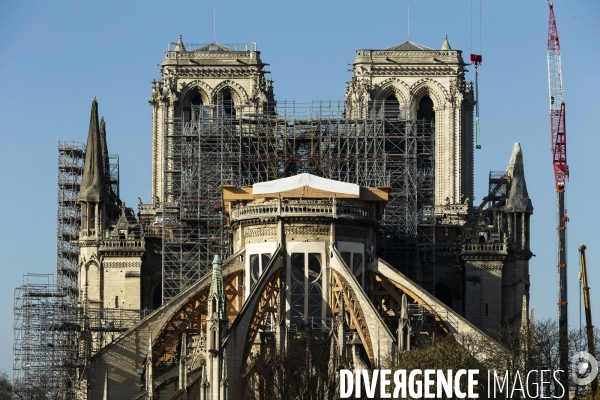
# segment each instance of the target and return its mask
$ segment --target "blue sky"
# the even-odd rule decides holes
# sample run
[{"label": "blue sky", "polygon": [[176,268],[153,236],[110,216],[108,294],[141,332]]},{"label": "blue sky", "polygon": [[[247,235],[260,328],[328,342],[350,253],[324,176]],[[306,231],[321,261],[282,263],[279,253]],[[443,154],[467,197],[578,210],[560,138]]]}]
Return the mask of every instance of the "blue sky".
[{"label": "blue sky", "polygon": [[[447,33],[452,48],[484,55],[480,74],[480,113],[483,149],[476,151],[476,202],[486,195],[488,171],[506,169],[514,141],[522,142],[529,193],[535,208],[532,223],[531,300],[537,318],[555,318],[557,313],[556,244],[556,204],[551,160],[546,50],[548,9],[546,1],[425,0],[361,1],[192,1],[159,2],[155,1],[5,1],[0,1],[0,46],[3,56],[0,65],[0,210],[0,270],[4,278],[0,280],[0,319],[6,322],[0,326],[0,371],[12,372],[12,313],[14,286],[21,284],[23,272],[54,272],[56,261],[56,216],[57,140],[86,141],[91,100],[97,96],[100,114],[106,118],[109,151],[121,157],[121,197],[130,205],[136,204],[138,196],[148,203],[150,188],[151,115],[148,100],[168,43],[182,34],[185,42],[200,43],[213,41],[213,6],[216,10],[216,40],[222,43],[257,42],[264,62],[269,63],[277,99],[301,101],[343,99],[345,81],[350,78],[347,62],[352,62],[357,48],[386,48],[407,39],[407,10],[410,5],[410,40],[437,49]],[[594,118],[600,115],[600,80],[597,70],[600,61],[597,28],[600,3],[594,0],[557,0],[555,6],[562,49],[563,86],[567,110],[567,142],[571,179],[567,187],[569,308],[571,326],[579,326],[578,245],[587,244],[592,304],[596,322],[600,313],[600,243],[594,203],[600,195],[598,168],[600,141]],[[472,69],[467,78],[474,80]]]}]

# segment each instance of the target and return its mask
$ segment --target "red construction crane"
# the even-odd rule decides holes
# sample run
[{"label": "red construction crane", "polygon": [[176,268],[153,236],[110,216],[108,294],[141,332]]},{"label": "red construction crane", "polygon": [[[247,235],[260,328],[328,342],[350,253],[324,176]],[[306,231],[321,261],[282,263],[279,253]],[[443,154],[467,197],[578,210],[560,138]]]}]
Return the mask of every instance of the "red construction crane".
[{"label": "red construction crane", "polygon": [[550,103],[550,112],[552,143],[552,149],[555,181],[557,186],[564,185],[569,176],[569,172],[567,163],[566,144],[565,107],[565,103],[563,99],[561,66],[560,45],[557,27],[552,3],[548,3],[550,11],[548,41],[547,49]]},{"label": "red construction crane", "polygon": [[568,373],[569,369],[568,348],[567,292],[567,283],[566,232],[566,224],[568,218],[565,212],[565,188],[569,173],[567,162],[565,114],[565,103],[563,99],[560,48],[560,42],[554,14],[553,4],[549,2],[549,25],[547,49],[550,104],[550,119],[553,165],[557,196],[558,210],[558,224],[557,228],[558,236],[558,260],[557,264],[558,270],[558,293],[559,297],[558,306],[559,340],[559,368],[563,371],[560,377],[560,381],[568,394]]}]

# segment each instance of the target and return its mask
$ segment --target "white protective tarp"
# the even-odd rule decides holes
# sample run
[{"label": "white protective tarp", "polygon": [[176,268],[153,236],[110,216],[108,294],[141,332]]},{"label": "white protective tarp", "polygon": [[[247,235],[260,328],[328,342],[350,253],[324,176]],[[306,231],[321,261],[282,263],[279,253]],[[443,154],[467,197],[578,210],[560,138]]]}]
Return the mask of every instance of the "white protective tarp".
[{"label": "white protective tarp", "polygon": [[360,186],[355,184],[342,182],[319,177],[308,173],[304,173],[294,176],[271,181],[257,183],[253,185],[253,195],[268,194],[283,192],[306,186],[313,188],[330,192],[359,196],[360,194]]}]

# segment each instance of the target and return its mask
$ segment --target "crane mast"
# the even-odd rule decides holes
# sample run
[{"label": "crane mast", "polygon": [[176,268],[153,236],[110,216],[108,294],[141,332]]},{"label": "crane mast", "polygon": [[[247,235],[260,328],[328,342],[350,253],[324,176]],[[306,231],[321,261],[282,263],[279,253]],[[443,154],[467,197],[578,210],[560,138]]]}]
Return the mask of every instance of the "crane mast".
[{"label": "crane mast", "polygon": [[[585,251],[587,247],[583,245],[579,247],[581,267],[581,271],[583,282],[583,292],[585,312],[586,322],[586,331],[588,347],[588,352],[595,358],[596,354],[595,349],[594,337],[590,299],[587,272],[586,258]],[[599,384],[595,378],[591,383],[592,389],[592,394],[595,395]]]},{"label": "crane mast", "polygon": [[563,98],[561,68],[560,43],[554,13],[553,4],[549,2],[549,24],[547,50],[548,62],[549,93],[550,109],[550,120],[553,166],[557,196],[557,213],[558,218],[557,231],[558,235],[557,248],[558,288],[559,358],[559,369],[561,369],[560,382],[568,394],[568,372],[569,368],[568,349],[567,289],[566,224],[568,218],[565,212],[565,188],[569,173],[566,154],[566,146],[565,103]]}]

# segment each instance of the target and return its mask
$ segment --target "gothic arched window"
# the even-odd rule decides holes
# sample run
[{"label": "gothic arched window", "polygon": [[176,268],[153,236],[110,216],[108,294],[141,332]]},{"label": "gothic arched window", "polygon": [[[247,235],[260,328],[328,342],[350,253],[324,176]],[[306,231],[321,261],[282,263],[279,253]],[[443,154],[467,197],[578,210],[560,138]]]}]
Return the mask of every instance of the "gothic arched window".
[{"label": "gothic arched window", "polygon": [[435,115],[434,106],[433,102],[430,97],[426,95],[420,99],[417,110],[417,120],[424,120],[435,121]]},{"label": "gothic arched window", "polygon": [[[183,102],[182,109],[182,117],[186,122],[199,120],[206,112],[203,110],[206,108],[203,104],[201,94],[198,88],[192,88],[187,94]],[[208,117],[208,115],[204,115],[204,117]]]},{"label": "gothic arched window", "polygon": [[392,94],[386,98],[383,105],[384,117],[386,119],[398,119],[400,116],[400,104],[396,96]]},{"label": "gothic arched window", "polygon": [[320,323],[322,316],[322,308],[323,296],[322,281],[323,279],[321,253],[291,253],[291,274],[290,297],[291,313],[290,317],[292,325],[307,323]]},{"label": "gothic arched window", "polygon": [[221,91],[223,104],[223,115],[228,116],[235,117],[236,114],[235,105],[230,88],[226,88]]}]

